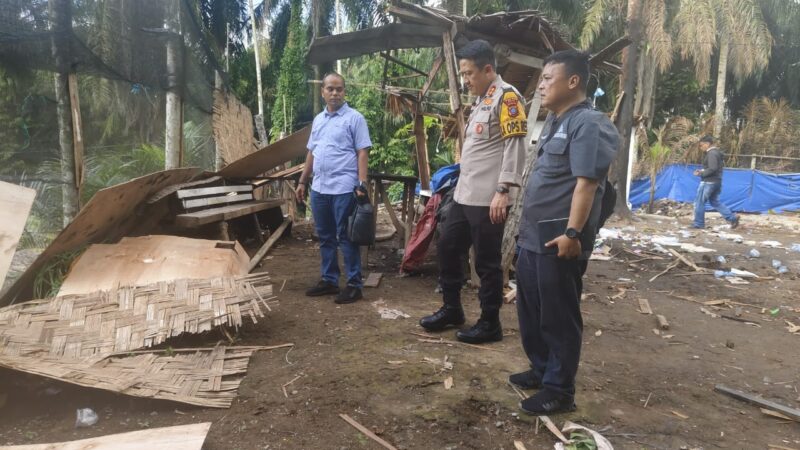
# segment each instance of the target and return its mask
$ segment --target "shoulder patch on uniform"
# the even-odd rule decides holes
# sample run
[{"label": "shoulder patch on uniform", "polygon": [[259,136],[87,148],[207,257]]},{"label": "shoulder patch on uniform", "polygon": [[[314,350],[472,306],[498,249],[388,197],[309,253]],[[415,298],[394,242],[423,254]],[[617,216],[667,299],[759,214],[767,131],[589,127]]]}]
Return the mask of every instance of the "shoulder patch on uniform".
[{"label": "shoulder patch on uniform", "polygon": [[524,102],[521,102],[519,97],[513,90],[509,89],[504,91],[500,106],[499,120],[500,124],[501,136],[505,138],[525,136],[527,132],[527,118],[524,107]]}]

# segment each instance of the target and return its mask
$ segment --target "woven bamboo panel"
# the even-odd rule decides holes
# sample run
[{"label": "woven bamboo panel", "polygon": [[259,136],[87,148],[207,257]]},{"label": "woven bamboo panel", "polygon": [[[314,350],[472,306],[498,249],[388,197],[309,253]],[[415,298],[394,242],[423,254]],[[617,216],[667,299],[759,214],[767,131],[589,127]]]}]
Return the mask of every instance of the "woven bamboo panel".
[{"label": "woven bamboo panel", "polygon": [[101,389],[139,397],[163,399],[206,407],[228,408],[236,397],[238,388],[247,370],[250,357],[259,347],[218,347],[212,348],[167,352],[148,351],[137,354],[81,359],[65,357],[53,357],[45,352],[11,356],[0,354],[0,366],[87,387]]},{"label": "woven bamboo panel", "polygon": [[51,357],[88,358],[135,350],[161,344],[168,338],[185,333],[199,333],[224,324],[236,327],[242,326],[244,315],[256,323],[258,317],[263,317],[262,307],[268,308],[264,299],[272,294],[272,286],[264,283],[269,279],[263,273],[237,278],[222,278],[207,280],[180,280],[133,287],[125,287],[89,294],[69,295],[52,299],[33,301],[0,309],[0,354],[8,356],[23,355],[45,349]]},{"label": "woven bamboo panel", "polygon": [[252,153],[256,150],[252,115],[249,109],[238,101],[234,95],[227,94],[219,90],[214,90],[213,114],[212,125],[214,138],[223,161],[222,167],[227,165]]},{"label": "woven bamboo panel", "polygon": [[266,274],[255,274],[237,278],[222,278],[206,280],[179,280],[142,286],[125,287],[89,294],[71,295],[44,300],[37,300],[0,309],[0,366],[80,385],[113,391],[135,396],[156,398],[212,407],[229,407],[247,368],[249,357],[258,347],[246,347],[180,350],[176,352],[153,351],[133,352],[138,349],[160,344],[169,338],[185,333],[200,333],[222,325],[240,327],[247,316],[254,323],[263,315],[263,308],[270,309],[265,300],[273,294]]}]

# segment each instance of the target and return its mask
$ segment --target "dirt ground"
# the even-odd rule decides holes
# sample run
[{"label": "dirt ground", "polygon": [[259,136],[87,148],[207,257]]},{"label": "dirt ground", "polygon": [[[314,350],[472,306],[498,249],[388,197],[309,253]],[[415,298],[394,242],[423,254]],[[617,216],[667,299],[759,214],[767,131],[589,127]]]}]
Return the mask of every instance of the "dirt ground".
[{"label": "dirt ground", "polygon": [[[399,255],[389,242],[370,252],[368,271],[385,273],[380,287],[365,290],[366,300],[350,305],[336,306],[331,298],[309,299],[302,294],[318,277],[318,250],[307,227],[296,226],[292,238],[283,239],[262,267],[273,276],[278,302],[265,319],[240,330],[239,345],[296,344],[293,348],[256,353],[231,409],[205,409],[170,402],[140,399],[77,387],[5,370],[0,371],[0,444],[21,444],[63,441],[148,428],[208,421],[214,422],[205,444],[206,449],[376,449],[380,447],[342,420],[338,414],[347,414],[400,449],[514,449],[514,440],[522,441],[528,449],[552,449],[556,439],[543,427],[537,432],[536,419],[519,413],[517,395],[506,382],[508,375],[527,366],[518,337],[515,305],[502,308],[505,340],[486,349],[426,342],[417,319],[439,307],[435,263],[427,263],[421,276],[398,278]],[[577,382],[577,413],[552,417],[560,425],[567,419],[598,430],[619,449],[756,449],[779,448],[800,449],[800,424],[764,415],[758,408],[713,392],[714,385],[723,384],[797,408],[800,403],[800,334],[789,333],[786,319],[800,326],[800,253],[760,245],[763,240],[777,240],[787,247],[800,241],[800,219],[769,216],[745,216],[740,234],[756,246],[724,240],[707,231],[685,238],[678,231],[689,219],[647,216],[632,224],[637,233],[679,236],[680,241],[716,249],[707,255],[684,253],[697,262],[713,268],[717,255],[725,255],[727,265],[771,278],[738,286],[680,265],[652,281],[648,281],[674,261],[670,255],[637,252],[636,240],[611,240],[611,260],[590,262],[583,304],[585,326],[583,356]],[[98,412],[101,421],[89,428],[74,429],[75,410],[86,406]],[[666,316],[671,328],[656,334],[656,317],[639,312],[640,298],[647,299],[654,313]],[[474,322],[479,313],[474,289],[466,289],[463,296],[469,319]],[[381,319],[377,306],[400,310],[411,318]],[[183,342],[212,344],[223,335],[215,333]],[[770,262],[779,258],[791,271],[779,275]],[[746,259],[749,248],[760,248],[761,258]],[[722,225],[718,215],[710,214],[709,225]],[[729,300],[728,304],[702,305],[710,300]],[[454,379],[450,390],[443,385],[447,377]],[[440,335],[454,340],[453,330]]]}]

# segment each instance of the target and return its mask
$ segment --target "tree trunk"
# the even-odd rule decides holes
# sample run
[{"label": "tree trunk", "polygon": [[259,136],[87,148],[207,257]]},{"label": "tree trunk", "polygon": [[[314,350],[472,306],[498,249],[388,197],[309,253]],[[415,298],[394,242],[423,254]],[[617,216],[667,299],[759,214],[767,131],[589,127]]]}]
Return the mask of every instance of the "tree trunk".
[{"label": "tree trunk", "polygon": [[180,167],[181,160],[182,122],[180,89],[181,85],[181,56],[182,40],[180,30],[180,4],[174,0],[171,0],[172,4],[168,11],[165,25],[169,33],[166,50],[166,65],[168,85],[166,96],[165,152],[165,169],[172,169]]},{"label": "tree trunk", "polygon": [[628,178],[629,151],[632,134],[635,93],[637,82],[637,74],[639,55],[642,38],[642,26],[641,21],[642,5],[641,0],[628,0],[628,13],[626,31],[632,42],[623,52],[623,63],[621,79],[621,91],[624,95],[617,123],[617,127],[621,137],[621,144],[614,167],[615,177],[617,188],[617,199],[615,211],[622,218],[629,219],[632,214],[627,204]]},{"label": "tree trunk", "polygon": [[[312,0],[312,7],[311,11],[312,17],[312,45],[314,40],[320,37],[321,5],[321,0]],[[311,82],[311,94],[313,101],[313,112],[315,115],[321,112],[321,99],[320,88],[321,86]],[[320,80],[322,75],[320,65],[314,65],[313,68],[314,76],[314,80]]]},{"label": "tree trunk", "polygon": [[714,129],[714,137],[718,139],[720,137],[724,121],[724,115],[726,103],[725,91],[726,87],[727,69],[727,65],[729,53],[729,39],[724,33],[720,35],[720,41],[719,62],[717,80],[715,106]]},{"label": "tree trunk", "polygon": [[502,243],[502,266],[504,277],[504,282],[507,281],[510,268],[512,264],[516,249],[517,237],[521,220],[524,189],[526,186],[536,158],[536,145],[532,144],[532,140],[539,138],[534,133],[535,126],[539,112],[541,108],[542,99],[538,91],[536,91],[533,98],[528,112],[527,133],[525,140],[526,146],[526,152],[525,165],[520,190],[510,211],[508,217],[504,230],[504,235]]},{"label": "tree trunk", "polygon": [[253,0],[248,0],[248,6],[253,36],[253,45],[256,69],[257,95],[258,114],[255,118],[256,128],[259,134],[259,138],[261,145],[265,145],[268,141],[263,120],[264,116],[263,95],[262,88],[260,55],[258,41],[259,43],[256,22],[253,5]]},{"label": "tree trunk", "polygon": [[634,112],[634,117],[641,118],[646,122],[648,127],[652,122],[652,113],[655,91],[655,82],[657,75],[657,67],[652,53],[646,53],[640,56],[640,61],[638,75]]},{"label": "tree trunk", "polygon": [[71,37],[71,2],[67,0],[49,0],[49,6],[54,34],[51,43],[51,52],[57,68],[54,78],[55,95],[57,103],[57,114],[61,168],[62,197],[63,224],[65,228],[74,218],[77,214],[79,207],[78,189],[76,181],[76,167],[73,140],[72,113],[68,85],[68,50],[65,46]]}]

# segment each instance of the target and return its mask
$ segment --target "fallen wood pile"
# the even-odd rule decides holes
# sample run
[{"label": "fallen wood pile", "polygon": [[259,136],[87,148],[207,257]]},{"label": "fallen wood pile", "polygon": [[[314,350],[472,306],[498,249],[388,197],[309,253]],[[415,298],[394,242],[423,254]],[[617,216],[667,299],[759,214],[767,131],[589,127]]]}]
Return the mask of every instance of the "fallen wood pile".
[{"label": "fallen wood pile", "polygon": [[241,327],[245,316],[254,322],[264,314],[262,308],[270,309],[265,300],[273,293],[265,274],[256,274],[239,278],[162,282],[145,286],[126,287],[90,294],[71,295],[44,300],[37,300],[0,309],[0,366],[57,379],[70,383],[118,392],[134,396],[158,398],[211,407],[229,407],[236,394],[236,390],[247,368],[249,356],[260,347],[222,347],[161,351],[131,352],[163,343],[166,339],[185,333],[200,333],[222,325]]},{"label": "fallen wood pile", "polygon": [[173,450],[200,450],[211,426],[211,422],[149,429],[103,436],[74,441],[43,444],[36,444],[0,447],[4,450],[51,450],[55,449],[66,450],[129,450],[145,448],[156,450],[168,449]]}]

